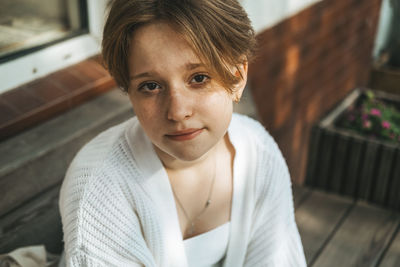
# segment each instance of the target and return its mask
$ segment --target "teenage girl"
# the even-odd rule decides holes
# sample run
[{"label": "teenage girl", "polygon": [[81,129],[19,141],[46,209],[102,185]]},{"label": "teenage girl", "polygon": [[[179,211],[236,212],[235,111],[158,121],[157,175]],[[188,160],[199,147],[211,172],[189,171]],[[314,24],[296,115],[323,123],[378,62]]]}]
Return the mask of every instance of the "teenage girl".
[{"label": "teenage girl", "polygon": [[105,66],[132,103],[135,117],[102,133],[84,146],[71,163],[61,190],[60,204],[65,242],[65,258],[68,266],[188,266],[192,267],[228,266],[259,266],[300,267],[306,265],[302,244],[295,221],[290,178],[286,163],[276,143],[259,123],[247,117],[232,113],[233,102],[239,102],[246,83],[248,66],[255,44],[254,31],[246,13],[236,0],[116,0],[111,3],[109,15],[104,28],[102,51]]}]

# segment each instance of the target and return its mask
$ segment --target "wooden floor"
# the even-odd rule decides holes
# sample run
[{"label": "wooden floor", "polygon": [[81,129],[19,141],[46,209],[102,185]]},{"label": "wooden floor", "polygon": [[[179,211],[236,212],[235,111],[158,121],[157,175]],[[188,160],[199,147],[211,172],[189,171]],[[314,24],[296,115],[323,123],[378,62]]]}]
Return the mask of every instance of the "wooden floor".
[{"label": "wooden floor", "polygon": [[335,195],[303,187],[293,186],[296,219],[302,241],[308,265],[317,267],[374,266],[386,267],[391,266],[400,266],[400,213],[392,211],[360,201],[354,201],[349,198]]}]

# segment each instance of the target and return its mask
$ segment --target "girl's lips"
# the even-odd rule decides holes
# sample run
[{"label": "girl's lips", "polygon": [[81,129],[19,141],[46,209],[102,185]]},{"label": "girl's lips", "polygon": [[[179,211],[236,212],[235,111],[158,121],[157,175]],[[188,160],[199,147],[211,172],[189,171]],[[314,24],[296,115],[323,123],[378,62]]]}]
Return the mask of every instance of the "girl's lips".
[{"label": "girl's lips", "polygon": [[177,141],[184,141],[193,139],[199,135],[203,130],[202,128],[200,129],[187,129],[185,130],[172,133],[166,135],[166,137],[172,140]]}]

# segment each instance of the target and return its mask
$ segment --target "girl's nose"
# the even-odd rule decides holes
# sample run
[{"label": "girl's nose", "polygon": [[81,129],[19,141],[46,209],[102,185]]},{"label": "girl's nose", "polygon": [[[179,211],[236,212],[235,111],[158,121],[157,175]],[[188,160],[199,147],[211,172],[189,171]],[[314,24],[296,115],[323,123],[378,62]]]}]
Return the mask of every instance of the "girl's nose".
[{"label": "girl's nose", "polygon": [[186,92],[185,89],[181,90],[177,90],[173,89],[169,91],[169,99],[167,109],[167,118],[172,121],[179,122],[185,120],[189,118],[193,115],[193,100],[191,96],[190,97],[190,92]]}]

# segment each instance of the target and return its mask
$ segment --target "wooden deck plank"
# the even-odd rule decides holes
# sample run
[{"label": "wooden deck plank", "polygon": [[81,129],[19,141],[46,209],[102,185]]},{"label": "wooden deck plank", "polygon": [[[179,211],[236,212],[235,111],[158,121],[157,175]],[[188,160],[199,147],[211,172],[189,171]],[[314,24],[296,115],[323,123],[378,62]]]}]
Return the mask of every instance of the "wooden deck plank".
[{"label": "wooden deck plank", "polygon": [[312,191],[308,188],[294,184],[292,186],[293,196],[294,206],[296,210],[302,202],[308,197],[311,192]]},{"label": "wooden deck plank", "polygon": [[313,266],[322,266],[326,267],[335,266],[339,266],[343,267],[350,266],[375,266],[378,262],[394,233],[399,223],[399,214],[363,203],[357,203],[333,237],[319,256]]},{"label": "wooden deck plank", "polygon": [[379,267],[395,267],[400,266],[400,232],[397,232],[397,234],[391,245],[386,253],[383,258]]},{"label": "wooden deck plank", "polygon": [[354,203],[348,198],[339,197],[335,195],[329,194],[314,190],[301,206],[296,210],[295,215],[303,245],[306,258],[308,264],[312,263],[330,236],[334,231],[336,226],[342,219],[345,215],[347,211]]}]

